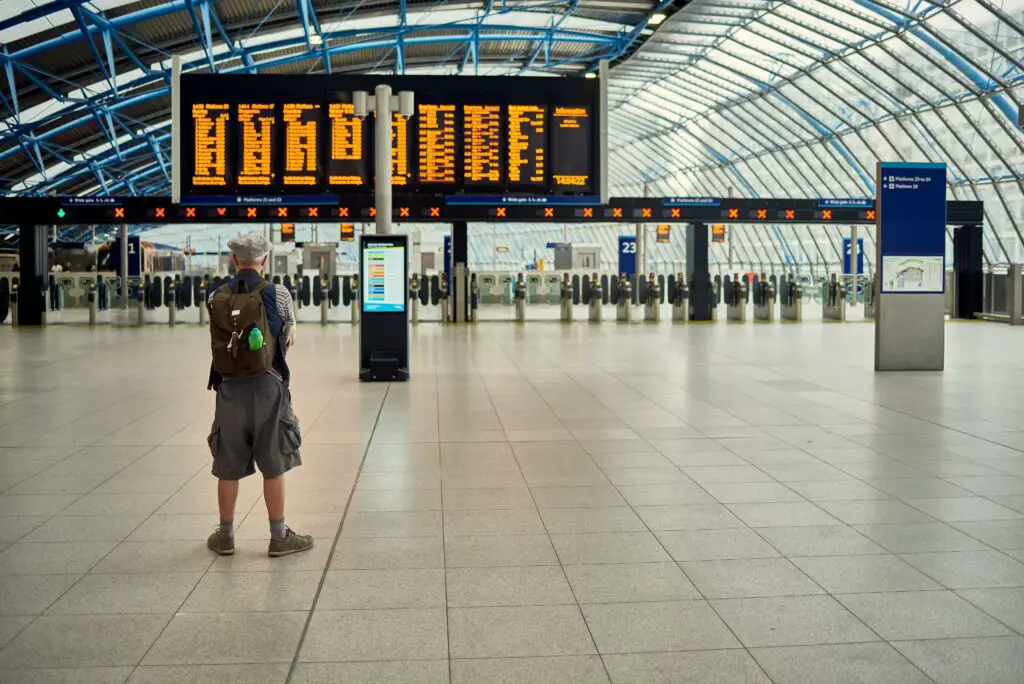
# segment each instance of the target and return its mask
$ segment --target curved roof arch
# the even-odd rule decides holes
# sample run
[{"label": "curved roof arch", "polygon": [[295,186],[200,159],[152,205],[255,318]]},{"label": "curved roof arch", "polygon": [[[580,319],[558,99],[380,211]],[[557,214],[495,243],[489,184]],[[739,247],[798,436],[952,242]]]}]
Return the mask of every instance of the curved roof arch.
[{"label": "curved roof arch", "polygon": [[[615,68],[611,85],[611,150],[619,163],[613,170],[613,189],[619,194],[700,194],[750,196],[873,196],[877,160],[945,161],[949,166],[948,194],[953,199],[986,201],[986,257],[991,264],[1024,260],[1024,142],[1019,119],[1024,97],[1024,4],[1009,0],[696,0],[667,20],[628,62]],[[814,261],[821,252],[837,251],[839,233],[827,235],[825,246],[796,227],[780,226],[754,247],[766,254],[788,251],[794,261]]]},{"label": "curved roof arch", "polygon": [[[595,69],[599,59],[612,59],[610,90],[611,185],[615,195],[871,196],[876,160],[945,161],[949,166],[949,197],[986,202],[985,256],[991,264],[1024,260],[1024,142],[1018,114],[1024,101],[1024,3],[1013,0],[419,0],[3,0],[0,13],[0,194],[165,194],[169,181],[169,68],[171,55],[181,55],[187,69],[203,72],[509,74],[576,76]],[[778,226],[769,231],[737,233],[738,244],[750,261],[795,264],[838,260],[840,230],[812,231],[796,226]]]},{"label": "curved roof arch", "polygon": [[181,56],[185,71],[261,73],[404,73],[572,75],[595,69],[600,59],[615,59],[651,32],[646,28],[652,13],[673,11],[673,0],[258,0],[6,0],[0,4],[0,122],[0,193],[34,194],[141,193],[163,190],[169,173],[170,57]]}]

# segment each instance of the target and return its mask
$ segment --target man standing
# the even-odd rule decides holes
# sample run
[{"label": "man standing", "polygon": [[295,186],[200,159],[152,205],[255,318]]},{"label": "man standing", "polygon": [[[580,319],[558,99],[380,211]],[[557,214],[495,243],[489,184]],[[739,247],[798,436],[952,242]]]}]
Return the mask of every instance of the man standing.
[{"label": "man standing", "polygon": [[263,491],[268,513],[271,538],[268,555],[275,557],[306,551],[314,545],[311,537],[294,533],[284,523],[284,473],[301,464],[299,452],[301,438],[288,387],[290,375],[284,353],[295,343],[295,317],[291,296],[283,287],[269,283],[261,276],[273,245],[259,233],[229,239],[230,258],[237,270],[236,276],[209,296],[211,345],[213,360],[208,387],[217,391],[214,423],[208,440],[213,458],[213,475],[218,478],[219,528],[208,538],[208,548],[221,555],[234,554],[234,512],[241,479],[254,473],[257,465],[264,479]]}]

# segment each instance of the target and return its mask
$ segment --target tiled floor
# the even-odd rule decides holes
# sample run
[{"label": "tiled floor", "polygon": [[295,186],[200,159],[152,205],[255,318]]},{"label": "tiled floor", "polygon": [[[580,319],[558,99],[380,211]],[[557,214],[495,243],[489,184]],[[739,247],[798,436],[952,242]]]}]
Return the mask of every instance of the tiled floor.
[{"label": "tiled floor", "polygon": [[202,545],[217,517],[205,441],[214,398],[206,391],[207,337],[198,327],[0,330],[0,682],[171,682],[608,683],[1021,682],[1024,669],[1024,368],[1021,331],[992,324],[947,325],[947,372],[878,375],[871,372],[872,328],[867,325],[566,326],[538,323],[521,327],[487,323],[471,329],[413,328],[413,381],[405,385],[364,385],[354,381],[357,337],[350,326],[303,326],[293,356],[295,406],[304,430],[304,467],[289,477],[289,524],[319,539],[309,555],[272,560],[265,557],[266,522],[258,479],[244,482],[238,506],[238,555],[215,559]]}]

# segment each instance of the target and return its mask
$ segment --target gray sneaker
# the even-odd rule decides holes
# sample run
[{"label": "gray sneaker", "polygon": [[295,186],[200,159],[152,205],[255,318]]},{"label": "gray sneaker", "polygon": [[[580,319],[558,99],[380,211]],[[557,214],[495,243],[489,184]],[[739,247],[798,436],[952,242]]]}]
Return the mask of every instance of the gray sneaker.
[{"label": "gray sneaker", "polygon": [[302,552],[306,551],[312,548],[314,544],[313,537],[294,533],[290,528],[286,528],[286,535],[284,539],[280,540],[271,540],[268,549],[268,555],[271,557],[280,557]]},{"label": "gray sneaker", "polygon": [[234,538],[228,535],[223,534],[217,529],[208,539],[207,548],[222,556],[232,555],[235,553]]}]

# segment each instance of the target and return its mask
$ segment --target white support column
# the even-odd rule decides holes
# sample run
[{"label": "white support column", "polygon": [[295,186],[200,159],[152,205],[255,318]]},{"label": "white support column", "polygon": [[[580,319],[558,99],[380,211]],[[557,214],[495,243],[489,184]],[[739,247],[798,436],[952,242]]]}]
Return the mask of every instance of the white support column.
[{"label": "white support column", "polygon": [[375,224],[376,234],[390,234],[392,226],[392,160],[391,155],[392,113],[391,100],[392,92],[390,86],[383,84],[377,86],[375,90],[375,203],[376,211]]}]

